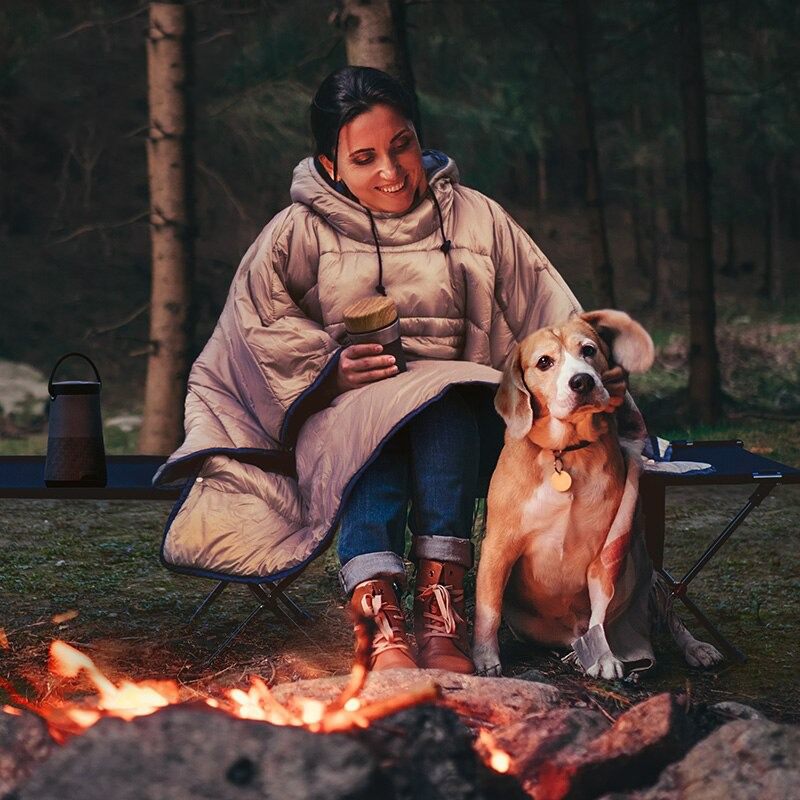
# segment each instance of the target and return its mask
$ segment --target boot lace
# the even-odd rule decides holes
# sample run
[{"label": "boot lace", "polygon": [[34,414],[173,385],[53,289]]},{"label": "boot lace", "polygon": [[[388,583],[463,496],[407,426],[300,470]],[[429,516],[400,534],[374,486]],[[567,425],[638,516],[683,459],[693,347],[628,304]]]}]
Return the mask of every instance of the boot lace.
[{"label": "boot lace", "polygon": [[384,602],[381,594],[374,595],[366,594],[361,599],[362,614],[366,617],[374,618],[378,630],[373,641],[373,656],[376,656],[389,649],[399,649],[409,652],[408,644],[400,638],[400,631],[391,624],[388,612],[401,614],[399,607],[393,604]]},{"label": "boot lace", "polygon": [[431,598],[430,610],[423,611],[423,617],[425,621],[426,633],[431,636],[436,636],[455,639],[459,638],[457,631],[457,624],[465,621],[454,609],[452,603],[459,603],[463,600],[464,592],[447,585],[436,584],[424,587],[419,594],[419,599],[426,603]]}]

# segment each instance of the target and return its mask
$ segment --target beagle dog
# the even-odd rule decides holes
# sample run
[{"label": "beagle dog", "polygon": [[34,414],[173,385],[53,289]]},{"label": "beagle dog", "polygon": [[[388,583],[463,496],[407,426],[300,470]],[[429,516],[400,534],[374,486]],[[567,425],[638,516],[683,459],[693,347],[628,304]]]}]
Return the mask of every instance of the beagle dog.
[{"label": "beagle dog", "polygon": [[[636,660],[654,662],[649,636],[649,599],[656,593],[653,571],[636,518],[642,442],[619,439],[613,412],[621,400],[611,397],[601,378],[612,362],[631,372],[648,370],[654,359],[654,344],[644,328],[622,311],[602,310],[575,315],[562,325],[541,329],[526,338],[511,352],[494,402],[506,424],[505,442],[490,484],[487,500],[487,527],[478,568],[473,657],[478,674],[501,674],[497,634],[502,614],[516,636],[546,645],[571,647],[582,668],[592,677],[619,678]],[[693,638],[671,609],[661,609],[689,664],[709,666],[723,658],[714,647]]]}]

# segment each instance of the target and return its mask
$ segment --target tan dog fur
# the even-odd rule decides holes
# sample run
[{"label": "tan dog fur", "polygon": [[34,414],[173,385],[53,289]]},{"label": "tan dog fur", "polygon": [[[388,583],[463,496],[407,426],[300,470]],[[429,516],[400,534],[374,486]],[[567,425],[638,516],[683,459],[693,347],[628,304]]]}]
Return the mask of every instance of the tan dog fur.
[{"label": "tan dog fur", "polygon": [[[616,404],[600,378],[608,370],[613,348],[613,361],[630,371],[644,371],[653,363],[653,343],[646,331],[624,312],[605,310],[573,316],[566,324],[537,331],[518,345],[510,356],[494,403],[507,425],[505,443],[492,478],[487,499],[487,529],[478,570],[473,658],[479,673],[501,674],[497,636],[501,612],[516,635],[547,645],[568,646],[590,628],[606,620],[615,590],[607,550],[600,557],[626,483],[626,467],[612,412]],[[554,470],[554,452],[584,440],[592,445],[562,454],[563,465],[573,480],[569,491],[559,492],[549,482]],[[588,671],[605,678],[621,677],[624,666],[610,654]],[[588,376],[593,386],[589,392],[570,389],[570,379],[577,374]],[[638,459],[641,446],[630,442],[632,456]]]}]

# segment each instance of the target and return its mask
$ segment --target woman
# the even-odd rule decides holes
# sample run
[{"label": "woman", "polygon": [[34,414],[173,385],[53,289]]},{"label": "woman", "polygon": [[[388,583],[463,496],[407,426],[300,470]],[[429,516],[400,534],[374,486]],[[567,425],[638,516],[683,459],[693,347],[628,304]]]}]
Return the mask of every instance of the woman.
[{"label": "woman", "polygon": [[[192,368],[186,404],[186,440],[155,477],[161,483],[189,473],[197,478],[168,521],[161,557],[169,567],[194,574],[262,582],[279,580],[298,571],[327,546],[338,524],[341,581],[356,616],[373,616],[376,623],[372,669],[420,666],[472,672],[464,609],[463,579],[472,562],[470,536],[480,457],[490,470],[501,448],[500,425],[489,404],[505,358],[517,340],[543,325],[562,320],[580,307],[567,286],[525,232],[494,201],[460,185],[454,161],[437,151],[422,152],[413,126],[411,100],[399,82],[376,70],[351,66],[331,74],[320,86],[310,109],[316,154],[296,167],[291,192],[293,203],[270,222],[242,260],[215,332]],[[398,307],[408,370],[402,373],[379,345],[347,345],[342,311],[355,300],[379,294],[390,296]],[[411,504],[412,557],[417,563],[414,614],[417,654],[409,646],[396,586],[404,581],[403,551],[408,500]],[[616,396],[624,392],[624,381],[616,380]]]}]

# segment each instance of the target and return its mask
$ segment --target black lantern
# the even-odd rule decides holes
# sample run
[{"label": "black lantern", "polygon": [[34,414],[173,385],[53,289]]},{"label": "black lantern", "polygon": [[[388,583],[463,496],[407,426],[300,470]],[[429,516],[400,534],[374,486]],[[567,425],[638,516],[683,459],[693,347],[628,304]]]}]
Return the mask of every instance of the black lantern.
[{"label": "black lantern", "polygon": [[[50,398],[47,454],[44,477],[47,487],[105,487],[107,480],[100,401],[101,378],[93,362],[85,355],[76,352],[63,355],[53,368],[48,384]],[[96,381],[53,381],[56,370],[63,361],[72,356],[78,356],[89,362],[95,374]]]}]

